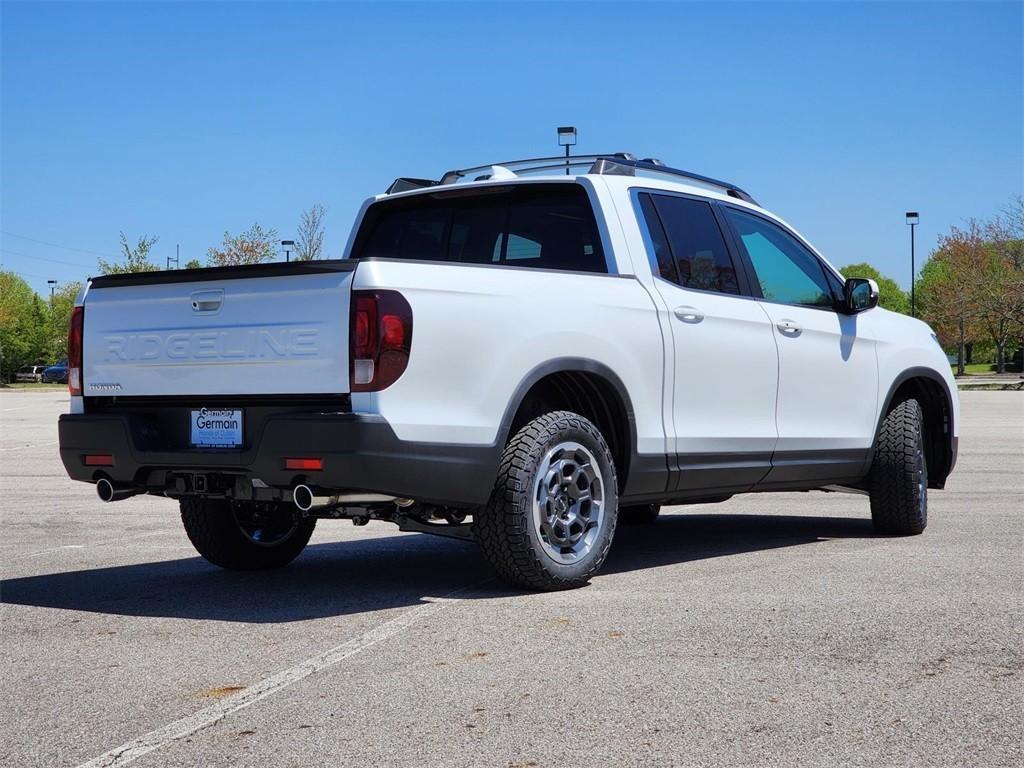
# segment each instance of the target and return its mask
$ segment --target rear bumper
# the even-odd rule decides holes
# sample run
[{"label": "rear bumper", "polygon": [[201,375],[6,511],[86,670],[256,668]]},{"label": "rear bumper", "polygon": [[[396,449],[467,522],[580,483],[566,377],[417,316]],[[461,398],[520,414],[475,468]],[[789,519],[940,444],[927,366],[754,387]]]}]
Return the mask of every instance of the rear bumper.
[{"label": "rear bumper", "polygon": [[[102,476],[118,484],[155,492],[182,493],[180,482],[175,492],[175,479],[201,474],[231,479],[235,488],[262,484],[271,488],[289,489],[300,482],[321,489],[366,491],[442,504],[477,505],[485,503],[493,487],[498,459],[496,448],[488,446],[467,446],[401,441],[382,417],[372,415],[345,413],[271,415],[260,423],[258,433],[238,450],[177,449],[161,451],[149,434],[144,450],[140,445],[139,430],[129,414],[63,414],[59,420],[60,456],[71,479],[93,483]],[[288,457],[315,457],[323,460],[322,471],[285,470],[284,459]],[[86,466],[85,455],[102,454],[113,456],[113,466]]]}]

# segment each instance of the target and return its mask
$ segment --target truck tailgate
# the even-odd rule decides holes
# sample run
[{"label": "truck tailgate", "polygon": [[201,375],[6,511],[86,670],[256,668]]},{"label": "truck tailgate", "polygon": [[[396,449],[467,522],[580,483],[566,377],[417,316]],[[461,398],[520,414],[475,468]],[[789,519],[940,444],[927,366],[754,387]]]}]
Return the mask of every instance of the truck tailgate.
[{"label": "truck tailgate", "polygon": [[233,395],[348,393],[349,389],[348,331],[350,293],[354,266],[347,263],[304,262],[298,263],[104,277],[93,280],[85,299],[83,355],[83,382],[85,396]]}]

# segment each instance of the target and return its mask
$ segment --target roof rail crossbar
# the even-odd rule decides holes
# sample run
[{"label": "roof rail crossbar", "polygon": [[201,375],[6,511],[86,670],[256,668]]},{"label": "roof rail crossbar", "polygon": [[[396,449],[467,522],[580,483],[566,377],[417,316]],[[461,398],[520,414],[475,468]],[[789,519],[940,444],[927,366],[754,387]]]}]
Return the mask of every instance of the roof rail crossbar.
[{"label": "roof rail crossbar", "polygon": [[633,167],[651,172],[667,174],[686,178],[724,189],[728,196],[743,200],[754,205],[759,205],[750,194],[732,183],[695,173],[667,166],[657,161],[644,160],[632,163]]},{"label": "roof rail crossbar", "polygon": [[561,162],[516,168],[514,173],[521,174],[550,170],[563,170],[567,168],[589,167],[587,173],[594,173],[592,169],[597,161],[590,158],[580,159],[573,156],[568,163],[563,156]]},{"label": "roof rail crossbar", "polygon": [[606,175],[635,175],[638,170],[652,173],[685,178],[722,189],[729,196],[757,205],[756,201],[746,191],[731,183],[695,173],[671,167],[653,158],[638,160],[630,152],[611,153],[545,157],[506,161],[446,171],[439,181],[399,177],[388,187],[387,194],[455,183],[468,176],[499,166],[515,173],[525,173],[588,166],[587,173]]},{"label": "roof rail crossbar", "polygon": [[653,159],[637,160],[623,160],[613,157],[606,157],[597,159],[590,172],[595,174],[614,175],[635,175],[635,170],[641,170],[653,173],[671,175],[685,178],[723,189],[727,195],[757,205],[756,200],[748,193],[734,184],[692,172],[670,167],[659,161]]},{"label": "roof rail crossbar", "polygon": [[[568,159],[570,165],[579,165],[590,162],[602,157],[616,157],[625,160],[634,160],[634,156],[627,153],[606,153],[602,154],[574,155],[567,158],[563,156],[556,156],[532,158],[491,163],[460,169],[449,170],[443,174],[439,183],[443,185],[453,183],[476,172],[488,170],[493,166],[500,166],[516,171],[515,166],[527,166],[533,164],[550,164],[556,168],[565,168]],[[525,172],[529,168],[518,168],[518,172]]]}]

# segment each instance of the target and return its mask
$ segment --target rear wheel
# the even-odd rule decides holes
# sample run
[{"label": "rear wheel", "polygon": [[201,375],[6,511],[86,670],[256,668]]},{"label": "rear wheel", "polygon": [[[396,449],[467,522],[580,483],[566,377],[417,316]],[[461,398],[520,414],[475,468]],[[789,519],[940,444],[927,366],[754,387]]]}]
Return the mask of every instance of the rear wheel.
[{"label": "rear wheel", "polygon": [[583,586],[603,563],[611,545],[617,521],[617,482],[611,453],[599,430],[588,419],[570,412],[558,411],[538,416],[523,427],[509,442],[503,454],[495,487],[489,503],[474,515],[475,535],[485,556],[503,579],[517,586],[548,591]]},{"label": "rear wheel", "polygon": [[868,480],[873,524],[878,533],[894,535],[914,535],[923,532],[927,524],[927,492],[928,480],[922,410],[916,399],[906,399],[893,406],[883,421],[879,431],[871,469]]},{"label": "rear wheel", "polygon": [[200,555],[215,565],[231,570],[262,570],[280,567],[289,563],[302,551],[310,539],[316,523],[316,519],[303,517],[293,505],[279,502],[236,502],[218,499],[187,498],[180,501],[181,517],[188,537]]}]

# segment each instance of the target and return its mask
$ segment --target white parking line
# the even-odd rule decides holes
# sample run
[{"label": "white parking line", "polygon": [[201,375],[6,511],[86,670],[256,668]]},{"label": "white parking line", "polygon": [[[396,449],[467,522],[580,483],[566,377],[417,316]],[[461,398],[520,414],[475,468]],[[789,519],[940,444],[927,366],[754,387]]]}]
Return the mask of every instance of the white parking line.
[{"label": "white parking line", "polygon": [[455,596],[473,587],[464,587],[415,607],[361,635],[273,676],[266,678],[219,702],[124,744],[82,764],[78,768],[109,768],[126,765],[142,756],[217,723],[227,716],[261,700],[312,675],[335,665],[382,641],[393,637],[427,616],[440,610],[445,604],[460,601]]},{"label": "white parking line", "polygon": [[157,530],[113,540],[95,543],[87,546],[79,544],[69,545],[64,545],[26,553],[11,553],[6,560],[17,560],[76,549],[97,549],[112,546],[122,547],[131,546],[134,541],[154,536],[166,535],[169,531],[163,530]]},{"label": "white parking line", "polygon": [[25,554],[23,557],[31,557],[69,549],[81,549],[85,547],[85,545],[75,544],[77,545],[65,545]]},{"label": "white parking line", "polygon": [[33,447],[43,447],[47,445],[57,445],[57,440],[51,440],[48,442],[35,442],[30,445],[14,445],[14,447],[9,447],[9,449],[0,449],[0,453],[8,451],[24,451]]}]

